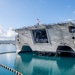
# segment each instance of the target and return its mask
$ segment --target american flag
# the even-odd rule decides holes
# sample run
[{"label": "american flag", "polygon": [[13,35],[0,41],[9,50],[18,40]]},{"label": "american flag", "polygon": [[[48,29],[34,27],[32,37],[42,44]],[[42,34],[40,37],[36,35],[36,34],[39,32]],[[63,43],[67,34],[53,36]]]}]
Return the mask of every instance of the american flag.
[{"label": "american flag", "polygon": [[38,24],[40,21],[38,18],[37,20]]}]

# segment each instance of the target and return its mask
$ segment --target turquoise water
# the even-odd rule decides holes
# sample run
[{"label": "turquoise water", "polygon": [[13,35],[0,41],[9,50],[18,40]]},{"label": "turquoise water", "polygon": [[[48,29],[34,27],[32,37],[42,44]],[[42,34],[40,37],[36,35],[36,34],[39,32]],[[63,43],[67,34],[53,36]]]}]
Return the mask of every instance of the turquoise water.
[{"label": "turquoise water", "polygon": [[[69,57],[51,57],[39,56],[35,55],[32,53],[27,53],[19,54],[13,53],[10,53],[6,54],[0,54],[0,64],[3,64],[22,73],[24,75],[75,75],[75,58]],[[4,44],[4,48],[3,46],[2,48],[0,44],[0,52],[2,52],[2,50],[5,51],[9,51],[14,50],[15,52],[16,49],[14,45],[10,45],[6,46]],[[0,75],[16,75],[6,70],[1,67],[0,68]]]},{"label": "turquoise water", "polygon": [[[16,53],[8,53],[4,54],[0,54],[0,64],[6,65],[7,66],[13,69],[14,69],[14,65],[16,57]],[[16,49],[14,45],[0,45],[0,53],[9,52],[17,50]],[[11,72],[1,67],[0,68],[0,75],[16,75]]]}]

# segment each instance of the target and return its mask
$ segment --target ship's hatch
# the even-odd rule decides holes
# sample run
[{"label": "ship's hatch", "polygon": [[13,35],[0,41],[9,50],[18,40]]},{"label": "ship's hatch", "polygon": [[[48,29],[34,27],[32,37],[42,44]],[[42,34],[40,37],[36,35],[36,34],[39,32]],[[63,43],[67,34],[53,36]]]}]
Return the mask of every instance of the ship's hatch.
[{"label": "ship's hatch", "polygon": [[36,30],[32,30],[33,37],[34,43],[48,43],[48,38],[47,37],[46,30],[44,29],[38,29]]}]

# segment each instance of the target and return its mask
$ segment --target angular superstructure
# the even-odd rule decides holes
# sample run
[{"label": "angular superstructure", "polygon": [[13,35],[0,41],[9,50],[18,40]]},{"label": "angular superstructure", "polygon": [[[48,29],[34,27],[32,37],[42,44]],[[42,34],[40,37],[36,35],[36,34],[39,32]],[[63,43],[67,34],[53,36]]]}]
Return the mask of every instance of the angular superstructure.
[{"label": "angular superstructure", "polygon": [[43,25],[35,25],[30,27],[26,27],[25,29],[25,27],[20,29],[15,29],[15,30],[18,34],[16,37],[16,42],[17,52],[27,52],[31,51],[44,52],[74,52],[75,50],[75,25],[71,22],[67,22],[65,23],[61,23],[49,25],[41,24]]}]

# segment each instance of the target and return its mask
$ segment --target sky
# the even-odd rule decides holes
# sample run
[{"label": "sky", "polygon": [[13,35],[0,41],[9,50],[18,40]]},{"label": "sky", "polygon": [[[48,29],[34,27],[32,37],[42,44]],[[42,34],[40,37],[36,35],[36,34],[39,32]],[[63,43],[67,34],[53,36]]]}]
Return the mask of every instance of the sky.
[{"label": "sky", "polygon": [[1,36],[0,34],[0,39],[3,35],[5,37],[4,33],[5,34],[8,35],[5,33],[12,31],[12,35],[10,34],[12,37],[13,33],[12,29],[21,28],[27,26],[25,27],[35,25],[37,24],[37,17],[40,21],[40,24],[46,24],[55,23],[62,22],[70,20],[75,20],[75,0],[0,0],[0,30],[1,28],[3,29],[1,33],[0,31]]}]

